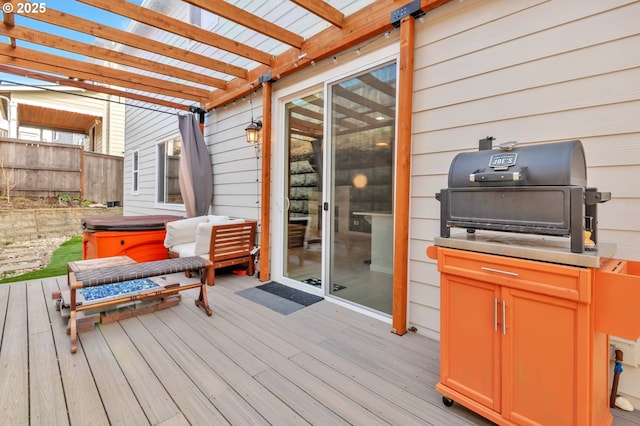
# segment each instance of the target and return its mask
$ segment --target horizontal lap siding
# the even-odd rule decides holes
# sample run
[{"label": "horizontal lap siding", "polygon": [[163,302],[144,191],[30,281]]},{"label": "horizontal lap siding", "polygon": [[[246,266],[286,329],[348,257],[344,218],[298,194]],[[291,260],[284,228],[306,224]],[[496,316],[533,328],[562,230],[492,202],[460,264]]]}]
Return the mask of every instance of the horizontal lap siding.
[{"label": "horizontal lap siding", "polygon": [[573,0],[541,1],[473,0],[463,2],[452,2],[427,15],[423,23],[416,26],[414,117],[410,259],[410,322],[424,334],[437,337],[439,333],[439,307],[438,276],[435,262],[425,257],[425,249],[439,233],[440,206],[434,194],[447,186],[447,175],[450,162],[457,153],[477,149],[478,140],[488,136],[496,137],[494,145],[513,140],[522,144],[551,142],[575,139],[582,139],[587,160],[589,185],[612,193],[612,201],[599,205],[600,240],[617,243],[617,257],[640,260],[640,229],[634,213],[640,211],[640,190],[637,183],[640,172],[640,84],[640,1],[577,1]]},{"label": "horizontal lap siding", "polygon": [[[246,142],[244,129],[249,124],[251,117],[248,102],[237,101],[237,105],[231,105],[208,112],[205,119],[204,139],[211,157],[213,178],[213,194],[212,213],[252,219],[259,219],[258,186],[261,182],[261,166],[262,158],[256,159],[255,149]],[[156,197],[157,161],[157,143],[179,136],[177,115],[161,113],[156,111],[133,107],[133,101],[127,109],[127,125],[126,130],[127,146],[124,165],[124,203],[125,215],[158,214],[162,213],[183,215],[185,210],[161,208],[155,202]],[[134,150],[139,150],[139,190],[137,195],[132,194],[132,168],[133,154]],[[253,95],[255,120],[260,118],[261,104],[261,91]]]},{"label": "horizontal lap siding", "polygon": [[[127,106],[126,135],[126,151],[124,161],[124,215],[167,214],[173,214],[184,215],[184,209],[169,210],[156,208],[157,150],[157,143],[179,136],[177,114],[167,114],[147,109]],[[139,150],[139,171],[138,194],[132,194],[132,170],[133,154],[135,150]],[[129,105],[139,105],[131,101]]]},{"label": "horizontal lap siding", "polygon": [[124,155],[125,134],[124,130],[125,116],[125,110],[124,99],[114,96],[110,96],[111,102],[105,106],[108,114],[108,127],[107,129],[109,142],[108,153],[115,155]]},{"label": "horizontal lap siding", "polygon": [[[262,153],[256,159],[256,152],[252,145],[247,143],[244,130],[251,120],[252,115],[248,96],[245,101],[239,100],[235,104],[216,109],[207,115],[205,134],[205,138],[212,156],[213,180],[214,187],[213,208],[214,214],[258,220],[261,207],[259,201],[262,179],[261,175]],[[253,116],[254,120],[262,119],[262,91],[253,94]]]}]

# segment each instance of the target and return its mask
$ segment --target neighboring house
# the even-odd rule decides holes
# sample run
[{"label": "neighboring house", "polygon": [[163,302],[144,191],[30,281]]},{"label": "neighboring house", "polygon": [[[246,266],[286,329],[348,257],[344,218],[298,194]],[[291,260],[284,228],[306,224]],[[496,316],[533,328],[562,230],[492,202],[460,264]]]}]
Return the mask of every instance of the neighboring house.
[{"label": "neighboring house", "polygon": [[0,119],[0,134],[5,137],[25,140],[80,145],[84,145],[86,151],[111,155],[122,156],[124,152],[124,104],[109,95],[61,85],[43,85],[39,87],[20,85],[0,85],[1,114]]},{"label": "neighboring house", "polygon": [[[407,323],[423,335],[439,339],[439,273],[424,251],[439,234],[440,205],[433,194],[446,187],[449,164],[457,152],[477,150],[478,140],[491,135],[497,144],[509,141],[530,144],[580,139],[585,146],[589,185],[612,193],[612,200],[599,207],[599,240],[617,244],[616,257],[640,261],[640,188],[637,183],[640,172],[640,91],[640,1],[613,1],[469,0],[446,3],[416,22],[410,197],[410,212],[393,212],[396,113],[395,90],[399,67],[399,31],[393,31],[273,83],[271,204],[260,205],[260,164],[243,133],[252,116],[262,118],[260,87],[252,96],[206,113],[204,133],[213,164],[214,196],[211,213],[259,219],[261,209],[270,209],[270,278],[391,322],[392,284],[389,266],[398,261],[409,266]],[[124,214],[184,213],[184,208],[161,189],[172,177],[165,166],[179,137],[176,116],[138,108],[131,102],[126,111]],[[409,214],[408,258],[392,258],[392,217],[398,214]],[[288,245],[293,228],[301,223],[306,229],[305,259],[299,259]],[[638,388],[626,390],[640,408],[640,370],[625,369],[625,382]],[[640,364],[639,344],[617,341],[628,346],[624,356]]]}]

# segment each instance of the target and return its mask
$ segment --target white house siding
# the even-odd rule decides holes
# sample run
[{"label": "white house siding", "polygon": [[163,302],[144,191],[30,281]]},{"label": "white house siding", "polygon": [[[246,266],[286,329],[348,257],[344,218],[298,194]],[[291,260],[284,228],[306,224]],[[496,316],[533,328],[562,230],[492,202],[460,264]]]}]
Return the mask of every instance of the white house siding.
[{"label": "white house siding", "polygon": [[[126,139],[126,149],[124,159],[124,166],[123,215],[130,215],[169,214],[185,215],[184,206],[157,205],[156,200],[157,176],[157,144],[179,136],[177,112],[164,108],[158,108],[158,112],[146,104],[141,104],[137,102],[127,102],[125,131]],[[133,154],[137,149],[139,153],[139,173],[138,192],[134,195],[132,183]]]},{"label": "white house siding", "polygon": [[[238,101],[236,105],[231,105],[227,108],[219,108],[206,114],[204,137],[211,155],[214,189],[214,195],[210,213],[258,220],[260,205],[258,201],[261,178],[261,157],[257,161],[254,148],[246,142],[244,128],[249,124],[251,117],[248,102]],[[124,166],[125,171],[124,184],[124,215],[157,214],[170,214],[185,215],[184,206],[164,206],[156,203],[157,155],[156,147],[158,143],[179,136],[177,113],[161,113],[156,111],[134,107],[132,103],[127,109],[126,131],[127,143]],[[139,189],[137,194],[132,193],[132,171],[133,153],[139,150]],[[254,110],[254,118],[261,116],[261,91],[253,96]]]},{"label": "white house siding", "polygon": [[124,155],[124,134],[125,110],[124,99],[118,97],[107,95],[107,99],[111,102],[105,102],[105,112],[103,126],[103,130],[105,137],[109,142],[104,152],[113,155]]},{"label": "white house siding", "polygon": [[[435,262],[426,257],[425,250],[439,234],[439,203],[433,195],[447,185],[448,167],[454,156],[461,151],[477,150],[478,140],[488,136],[495,137],[494,145],[508,141],[528,144],[580,139],[585,147],[588,185],[612,193],[612,200],[599,206],[599,240],[617,244],[616,257],[640,261],[640,224],[637,218],[640,211],[640,83],[640,2],[624,0],[518,0],[468,0],[463,2],[454,1],[426,16],[423,23],[416,25],[414,128],[412,168],[410,266],[410,322],[423,334],[439,339],[439,277]],[[625,370],[620,390],[640,397],[640,369],[629,373]],[[628,349],[631,360],[640,359],[638,344],[631,344]]]},{"label": "white house siding", "polygon": [[[261,174],[262,152],[256,159],[256,152],[253,146],[246,142],[245,129],[251,120],[249,96],[227,107],[218,108],[208,114],[205,122],[206,126],[204,134],[211,154],[213,174],[213,203],[212,212],[216,214],[259,220],[261,205],[260,200],[262,179]],[[255,120],[262,118],[262,89],[252,95],[253,102],[253,115]]]}]

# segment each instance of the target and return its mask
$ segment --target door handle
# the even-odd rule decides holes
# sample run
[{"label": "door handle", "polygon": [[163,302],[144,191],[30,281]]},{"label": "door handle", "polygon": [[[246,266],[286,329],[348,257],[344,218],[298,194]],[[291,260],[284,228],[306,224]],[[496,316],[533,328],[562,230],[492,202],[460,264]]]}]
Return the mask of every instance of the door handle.
[{"label": "door handle", "polygon": [[498,273],[513,276],[519,276],[519,274],[515,272],[507,271],[482,266],[480,269],[485,271]]},{"label": "door handle", "polygon": [[497,332],[498,330],[498,309],[499,301],[497,297],[494,297],[494,332]]},{"label": "door handle", "polygon": [[503,335],[506,335],[506,327],[507,329],[506,322],[506,302],[504,299],[502,302],[502,329]]}]

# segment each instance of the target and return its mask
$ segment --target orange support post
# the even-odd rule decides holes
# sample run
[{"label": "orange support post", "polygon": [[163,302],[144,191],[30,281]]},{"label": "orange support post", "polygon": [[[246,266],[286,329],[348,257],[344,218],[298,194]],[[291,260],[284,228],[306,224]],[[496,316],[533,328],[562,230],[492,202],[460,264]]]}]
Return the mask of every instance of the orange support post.
[{"label": "orange support post", "polygon": [[415,21],[413,17],[409,16],[402,19],[400,29],[400,68],[398,86],[398,132],[396,164],[396,187],[394,241],[393,294],[392,319],[392,332],[401,335],[407,333],[407,317],[408,257],[410,186],[411,143],[412,137],[412,110],[414,59]]},{"label": "orange support post", "polygon": [[271,180],[271,146],[272,110],[271,106],[272,102],[272,83],[267,81],[263,83],[263,107],[262,149],[262,186],[260,218],[260,270],[259,277],[260,281],[265,281],[269,280],[270,272],[270,249],[270,241],[269,237],[270,233],[270,206],[271,188],[270,184]]}]

